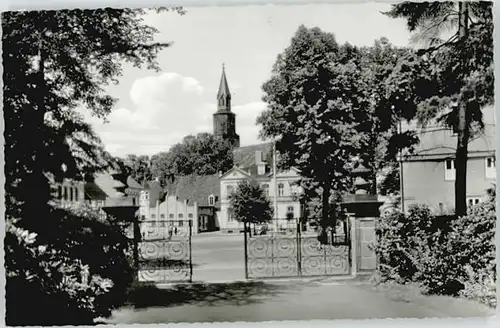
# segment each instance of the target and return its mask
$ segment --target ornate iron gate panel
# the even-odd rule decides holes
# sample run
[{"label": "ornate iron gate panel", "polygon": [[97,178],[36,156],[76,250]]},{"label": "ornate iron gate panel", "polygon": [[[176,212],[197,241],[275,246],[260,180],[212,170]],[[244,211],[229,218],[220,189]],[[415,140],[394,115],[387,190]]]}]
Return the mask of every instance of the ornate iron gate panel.
[{"label": "ornate iron gate panel", "polygon": [[163,283],[192,281],[192,251],[191,247],[192,227],[192,220],[169,220],[167,221],[147,221],[139,222],[139,228],[140,238],[138,244],[138,263],[137,268],[139,281],[144,282],[158,282]]},{"label": "ornate iron gate panel", "polygon": [[343,224],[343,232],[337,233],[331,232],[325,241],[321,242],[316,233],[303,233],[299,224],[293,228],[282,229],[282,231],[267,232],[263,234],[258,233],[253,235],[249,229],[245,228],[245,270],[247,279],[264,278],[279,278],[346,275],[350,273],[351,256],[350,233],[346,220]]}]

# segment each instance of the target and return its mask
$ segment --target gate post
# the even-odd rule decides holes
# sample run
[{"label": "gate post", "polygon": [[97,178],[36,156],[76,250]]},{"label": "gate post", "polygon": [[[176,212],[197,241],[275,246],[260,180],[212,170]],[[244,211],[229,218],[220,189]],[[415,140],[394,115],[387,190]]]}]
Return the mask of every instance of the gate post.
[{"label": "gate post", "polygon": [[249,279],[248,272],[248,254],[247,241],[248,243],[247,236],[247,223],[245,219],[244,224],[244,251],[245,269],[245,278],[248,279]]},{"label": "gate post", "polygon": [[349,214],[347,218],[348,222],[346,222],[349,226],[349,232],[350,236],[349,237],[350,241],[349,248],[350,253],[349,256],[349,260],[351,268],[351,274],[354,278],[357,274],[357,244],[358,242],[356,232],[357,231],[356,220],[354,216],[350,215]]},{"label": "gate post", "polygon": [[189,220],[189,238],[188,242],[189,252],[189,265],[190,273],[189,282],[192,282],[193,271],[192,258],[192,232],[193,220]]},{"label": "gate post", "polygon": [[351,255],[352,259],[351,270],[351,274],[355,276],[359,273],[366,272],[373,272],[377,267],[377,261],[375,252],[370,246],[376,242],[375,227],[375,221],[379,218],[380,214],[379,208],[384,203],[379,201],[377,195],[369,194],[370,186],[369,178],[372,172],[360,163],[351,173],[354,179],[354,185],[355,193],[347,197],[342,204],[345,211],[350,214],[351,232]]},{"label": "gate post", "polygon": [[139,263],[139,243],[141,239],[141,235],[139,223],[139,218],[136,216],[134,216],[133,221],[133,256],[134,268],[136,272],[137,276],[139,273],[140,266]]},{"label": "gate post", "polygon": [[297,259],[297,273],[300,278],[302,276],[301,265],[301,260],[302,256],[301,251],[301,241],[302,243],[301,234],[301,224],[299,219],[297,222],[296,229],[297,227],[296,234],[296,239],[297,255],[296,253]]}]

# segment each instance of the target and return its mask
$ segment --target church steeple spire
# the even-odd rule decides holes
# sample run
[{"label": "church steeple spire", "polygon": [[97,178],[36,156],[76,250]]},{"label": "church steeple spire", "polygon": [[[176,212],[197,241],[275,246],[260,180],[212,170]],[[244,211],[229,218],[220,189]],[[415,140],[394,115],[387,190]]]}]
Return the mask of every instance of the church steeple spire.
[{"label": "church steeple spire", "polygon": [[230,93],[226,75],[225,70],[225,66],[223,62],[222,67],[222,74],[219,87],[217,96],[218,102],[218,111],[231,111],[231,95]]},{"label": "church steeple spire", "polygon": [[214,135],[216,138],[228,141],[235,147],[239,147],[240,141],[239,135],[236,132],[235,114],[231,110],[231,96],[225,72],[225,67],[223,63],[222,68],[222,73],[217,98],[218,101],[217,110],[213,115],[213,125]]}]

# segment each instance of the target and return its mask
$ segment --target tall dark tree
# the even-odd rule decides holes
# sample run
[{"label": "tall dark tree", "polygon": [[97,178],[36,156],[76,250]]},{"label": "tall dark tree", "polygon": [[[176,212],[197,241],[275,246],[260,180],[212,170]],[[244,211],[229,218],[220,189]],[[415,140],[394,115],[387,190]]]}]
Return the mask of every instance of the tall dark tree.
[{"label": "tall dark tree", "polygon": [[[481,1],[475,2],[436,2],[406,2],[392,6],[391,10],[386,13],[389,17],[406,19],[408,29],[414,33],[414,40],[425,43],[420,51],[421,59],[427,62],[431,67],[430,73],[437,81],[433,89],[426,84],[416,85],[420,89],[425,89],[413,100],[418,106],[418,116],[421,122],[425,123],[435,118],[440,122],[457,132],[455,196],[455,211],[457,215],[465,215],[467,206],[466,201],[466,187],[468,144],[472,135],[483,128],[482,114],[481,110],[484,106],[493,104],[493,27],[492,2]],[[452,31],[451,36],[442,37],[450,31]]]},{"label": "tall dark tree", "polygon": [[301,25],[289,45],[278,57],[273,69],[271,78],[263,85],[264,99],[268,107],[256,121],[261,125],[261,137],[276,139],[276,146],[282,160],[280,164],[285,168],[296,167],[301,171],[302,183],[306,189],[319,192],[322,204],[322,225],[329,225],[329,208],[332,189],[340,192],[349,189],[349,176],[351,160],[359,153],[359,148],[365,141],[367,131],[359,131],[364,127],[359,125],[359,120],[356,116],[357,111],[366,111],[369,104],[367,100],[358,96],[360,92],[357,81],[361,76],[358,60],[357,49],[348,44],[339,45],[332,34],[323,32],[318,28],[309,29]]},{"label": "tall dark tree", "polygon": [[[7,321],[8,325],[30,325],[91,324],[94,317],[109,314],[110,307],[118,305],[118,301],[99,304],[100,297],[91,298],[92,293],[107,293],[111,287],[105,273],[94,271],[100,266],[91,266],[90,281],[85,282],[84,275],[88,258],[81,256],[81,249],[66,247],[62,241],[96,246],[93,251],[110,252],[108,246],[86,234],[87,229],[99,228],[87,226],[79,228],[72,224],[82,214],[69,212],[52,206],[51,184],[64,178],[81,179],[105,167],[108,157],[91,128],[76,113],[76,108],[85,108],[98,117],[105,118],[117,101],[105,93],[104,88],[108,83],[116,83],[122,71],[122,62],[128,62],[137,67],[159,69],[155,59],[160,50],[170,44],[154,42],[157,30],[143,23],[144,10],[107,8],[91,10],[28,11],[8,12],[2,13],[2,43],[4,71],[3,105],[5,125],[6,219],[7,224],[6,253],[7,283],[6,287]],[[18,312],[18,308],[37,309],[28,315]],[[21,299],[15,297],[19,289],[26,296]],[[81,220],[82,225],[93,224],[88,220]]]},{"label": "tall dark tree", "polygon": [[391,79],[395,67],[401,59],[413,54],[412,49],[395,47],[385,37],[375,41],[373,45],[359,48],[359,63],[362,78],[358,80],[359,97],[366,99],[369,105],[365,110],[356,112],[357,119],[360,123],[358,130],[366,134],[366,143],[359,155],[366,167],[370,168],[373,173],[371,180],[373,182],[372,189],[373,194],[379,191],[376,184],[376,176],[380,171],[389,167],[394,167],[396,163],[398,152],[403,149],[412,150],[418,139],[414,130],[399,131],[398,126],[401,121],[405,120],[409,121],[416,115],[411,107],[396,108],[390,92],[386,91],[399,87],[400,80]]}]

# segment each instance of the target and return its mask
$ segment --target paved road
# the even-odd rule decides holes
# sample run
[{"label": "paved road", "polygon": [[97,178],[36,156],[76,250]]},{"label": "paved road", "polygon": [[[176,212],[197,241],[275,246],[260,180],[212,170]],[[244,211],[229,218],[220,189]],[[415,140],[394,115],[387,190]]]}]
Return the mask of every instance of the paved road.
[{"label": "paved road", "polygon": [[210,234],[202,234],[194,236],[192,242],[193,280],[210,282],[219,281],[228,281],[241,280],[245,279],[245,272],[244,268],[245,264],[244,255],[244,238],[243,234],[235,234],[225,235],[218,233],[212,233]]},{"label": "paved road", "polygon": [[322,283],[289,281],[272,283],[266,282],[194,285],[184,285],[166,289],[151,290],[138,298],[135,307],[123,308],[113,312],[112,317],[106,321],[111,324],[200,322],[223,321],[233,322],[240,321],[303,320],[321,319],[325,320],[340,319],[410,318],[488,316],[493,315],[494,311],[472,302],[444,297],[435,297],[431,298],[422,296],[406,298],[373,290],[367,285],[357,285],[349,283],[326,284]]}]

